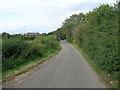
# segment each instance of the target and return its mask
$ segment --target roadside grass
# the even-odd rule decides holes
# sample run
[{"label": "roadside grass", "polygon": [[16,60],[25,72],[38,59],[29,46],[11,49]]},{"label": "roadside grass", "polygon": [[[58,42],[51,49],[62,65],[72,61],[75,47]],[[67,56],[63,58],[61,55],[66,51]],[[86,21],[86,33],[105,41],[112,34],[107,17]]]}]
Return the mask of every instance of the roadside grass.
[{"label": "roadside grass", "polygon": [[36,67],[40,64],[44,62],[50,58],[51,57],[57,54],[58,54],[61,49],[61,47],[59,47],[58,50],[51,50],[53,49],[49,50],[47,51],[49,52],[45,53],[44,57],[37,57],[32,61],[30,61],[26,63],[25,64],[11,70],[6,71],[2,73],[2,77],[3,75],[2,80],[3,83],[10,80],[15,78],[15,77],[20,75],[24,73],[29,71],[30,70],[34,69]]},{"label": "roadside grass", "polygon": [[106,82],[105,83],[108,87],[109,88],[118,88],[119,82],[119,81],[112,78],[107,72],[100,69],[96,63],[95,65],[95,62],[91,60],[88,56],[82,49],[77,46],[77,43],[76,45],[74,42],[70,43],[70,44],[76,48],[81,54],[82,52],[82,54],[86,59],[87,61],[93,69],[94,69],[98,76],[101,76],[99,77],[103,80],[102,81]]}]

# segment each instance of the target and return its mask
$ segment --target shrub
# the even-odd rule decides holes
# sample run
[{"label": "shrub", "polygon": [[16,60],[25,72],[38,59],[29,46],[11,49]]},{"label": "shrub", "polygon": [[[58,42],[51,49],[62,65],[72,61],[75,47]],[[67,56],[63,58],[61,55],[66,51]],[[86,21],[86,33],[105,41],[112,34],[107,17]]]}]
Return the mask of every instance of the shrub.
[{"label": "shrub", "polygon": [[94,10],[89,12],[85,14],[79,13],[81,14],[76,15],[72,15],[71,17],[66,20],[65,21],[62,26],[59,30],[59,34],[61,29],[61,33],[67,34],[66,35],[66,37],[67,41],[72,42],[76,42],[79,47],[82,48],[91,59],[92,60],[99,66],[99,68],[106,71],[110,74],[115,78],[118,79],[118,74],[120,70],[120,64],[118,48],[118,30],[119,30],[118,28],[120,25],[118,25],[119,20],[120,21],[118,17],[119,9],[119,5],[111,6],[107,4],[104,4],[99,7],[94,9]]},{"label": "shrub", "polygon": [[[7,36],[4,34],[2,45],[3,46],[2,51],[2,57],[3,69],[2,67],[3,71],[4,71],[8,70],[13,69],[30,61],[36,60],[34,59],[38,57],[43,57],[47,54],[46,53],[52,50],[57,50],[59,46],[59,41],[58,43],[57,39],[52,36],[43,36],[39,37],[32,41],[31,41],[24,39],[24,36],[18,35],[20,36],[16,35],[9,35],[9,38],[7,33]],[[54,53],[52,52],[48,54]]]}]

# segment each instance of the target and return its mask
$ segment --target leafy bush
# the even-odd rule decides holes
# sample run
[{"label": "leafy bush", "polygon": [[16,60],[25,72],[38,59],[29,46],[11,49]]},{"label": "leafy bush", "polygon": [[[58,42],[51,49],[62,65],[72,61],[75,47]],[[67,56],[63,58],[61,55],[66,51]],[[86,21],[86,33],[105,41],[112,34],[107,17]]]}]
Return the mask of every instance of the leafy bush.
[{"label": "leafy bush", "polygon": [[76,30],[83,34],[77,38],[79,43],[78,45],[80,45],[83,49],[91,58],[101,69],[106,71],[110,74],[115,78],[118,78],[118,74],[120,69],[119,62],[120,64],[118,57],[118,27],[117,22],[118,24],[117,17],[117,13],[115,8],[111,6],[107,5],[103,5],[98,8],[95,9],[91,12],[87,14],[84,22],[80,24],[80,28]]},{"label": "leafy bush", "polygon": [[45,45],[46,50],[49,49],[54,48],[54,49],[58,48],[59,44],[57,40],[54,36],[49,36],[45,37],[47,36],[43,36],[41,37],[36,39],[35,41],[41,43],[43,45]]},{"label": "leafy bush", "polygon": [[119,42],[118,39],[119,39],[118,34],[118,27],[120,27],[120,25],[118,25],[118,21],[120,21],[118,17],[120,10],[118,7],[120,5],[111,6],[107,4],[104,4],[99,7],[94,9],[94,10],[89,12],[85,14],[81,13],[77,15],[73,15],[64,22],[62,27],[60,28],[58,32],[64,33],[66,36],[67,41],[72,42],[74,41],[78,46],[84,50],[91,59],[92,60],[103,70],[107,71],[110,74],[115,78],[118,79],[118,77],[120,69],[120,65],[118,43]]},{"label": "leafy bush", "polygon": [[[40,57],[44,57],[48,51],[49,52],[51,50],[58,50],[60,46],[59,45],[59,41],[58,43],[57,39],[52,36],[43,36],[39,37],[32,41],[26,40],[25,41],[24,36],[9,35],[9,36],[8,38],[8,33],[6,37],[5,33],[3,36],[2,45],[3,46],[2,51],[2,55],[3,71],[4,71],[18,67],[21,65],[33,60],[35,60],[35,58]],[[51,51],[50,55],[52,53]]]}]

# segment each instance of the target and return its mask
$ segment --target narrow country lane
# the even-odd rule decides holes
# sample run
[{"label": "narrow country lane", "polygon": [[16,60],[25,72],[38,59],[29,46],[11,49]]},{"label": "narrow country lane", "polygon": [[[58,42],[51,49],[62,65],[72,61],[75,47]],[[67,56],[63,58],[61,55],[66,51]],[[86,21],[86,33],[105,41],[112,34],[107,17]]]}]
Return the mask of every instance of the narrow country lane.
[{"label": "narrow country lane", "polygon": [[23,80],[22,79],[21,83],[17,84],[14,88],[104,88],[107,86],[101,82],[99,78],[92,69],[81,54],[72,46],[65,41],[61,41],[62,49],[59,54],[53,57],[52,60],[51,60],[43,65],[41,68],[34,73]]}]

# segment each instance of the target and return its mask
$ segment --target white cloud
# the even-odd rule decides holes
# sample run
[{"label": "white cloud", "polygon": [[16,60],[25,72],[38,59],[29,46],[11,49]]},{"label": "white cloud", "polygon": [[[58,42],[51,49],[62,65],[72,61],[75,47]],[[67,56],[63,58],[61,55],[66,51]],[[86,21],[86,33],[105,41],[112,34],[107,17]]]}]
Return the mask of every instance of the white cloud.
[{"label": "white cloud", "polygon": [[[102,0],[104,1],[98,0],[89,0],[90,3],[91,1],[91,5],[87,4],[88,0],[0,0],[0,32],[6,31],[10,33],[14,33],[18,32],[22,33],[28,31],[35,31],[33,30],[40,32],[48,32],[54,30],[55,30],[60,27],[63,21],[72,14],[82,12],[88,12],[88,11],[93,9],[93,7],[95,8],[98,4],[103,3],[110,3],[117,2],[114,0]],[[18,31],[19,30],[21,31]]]}]

